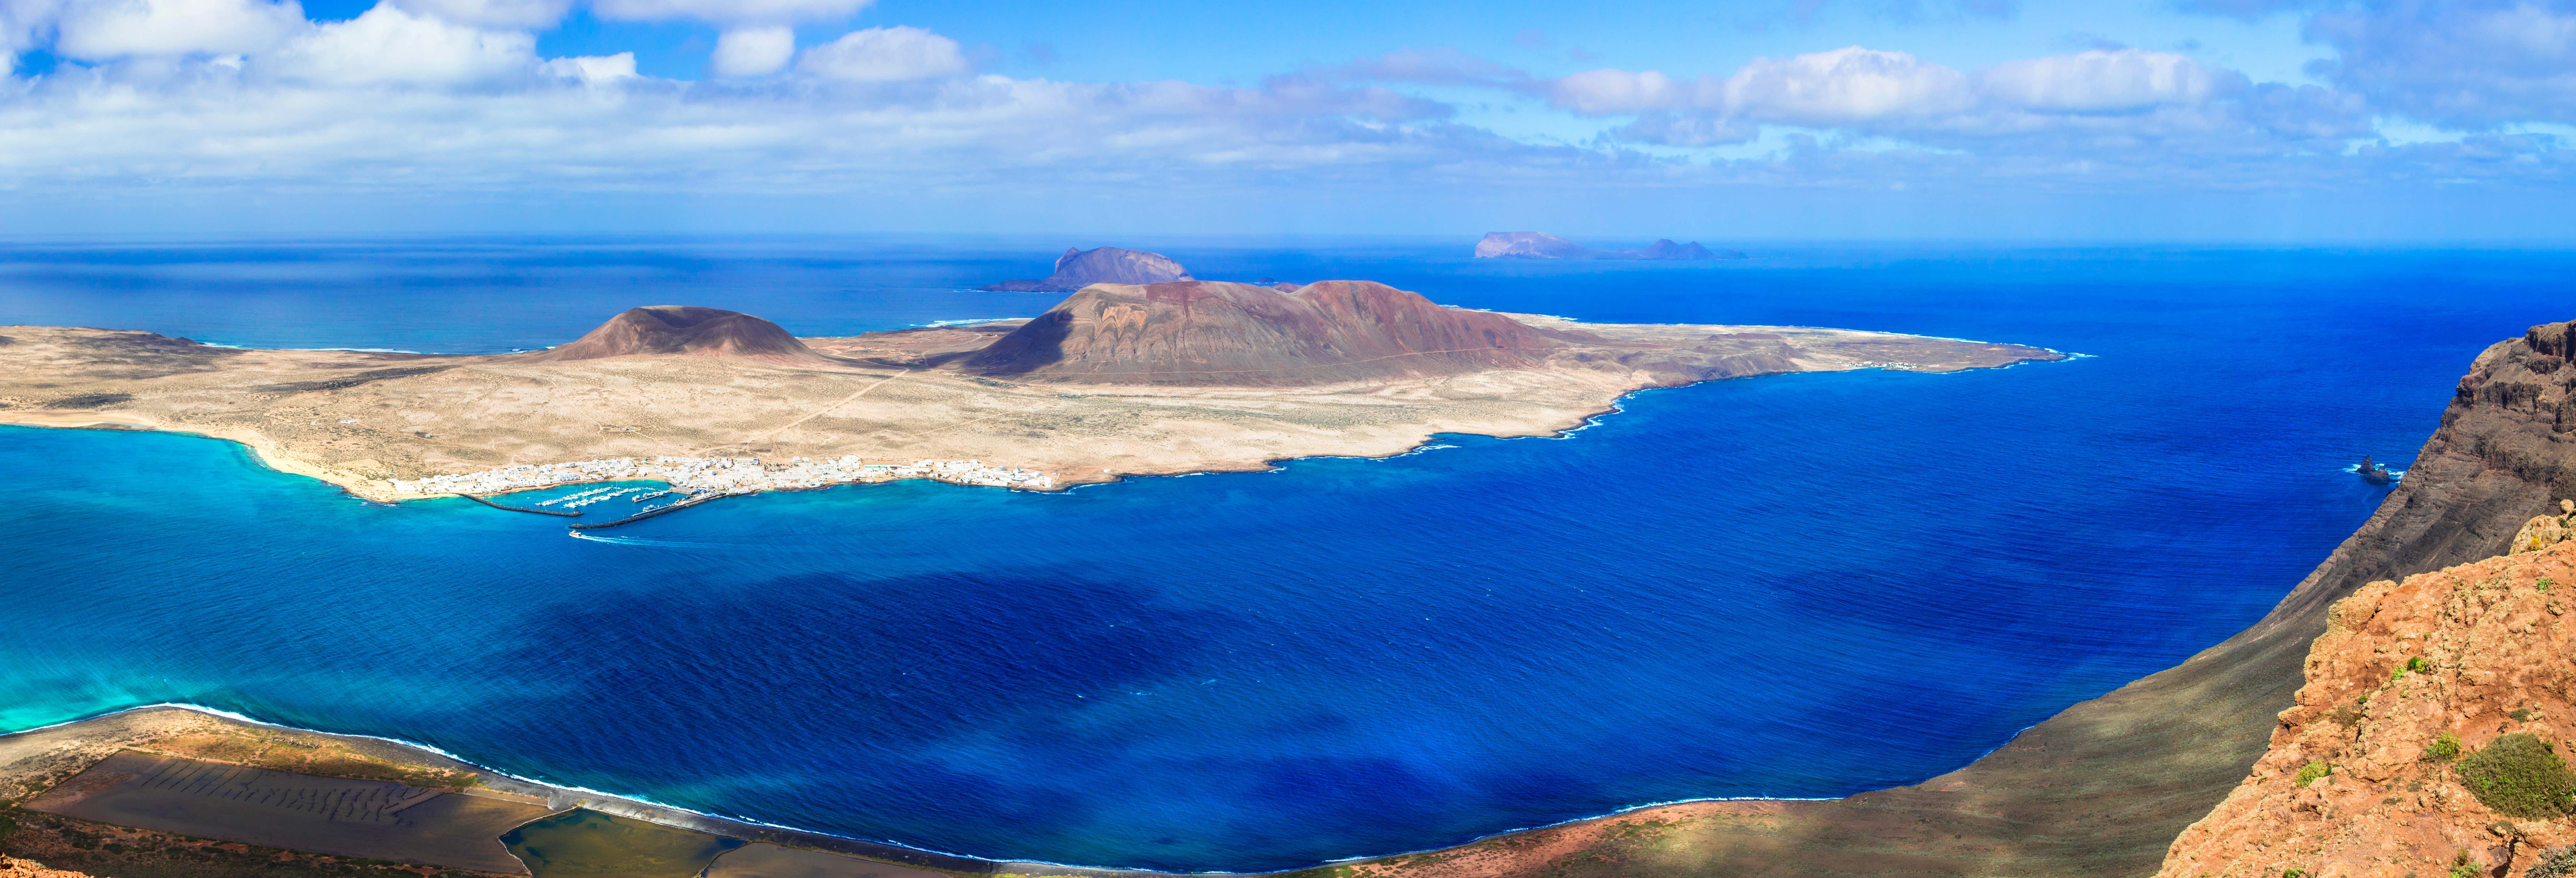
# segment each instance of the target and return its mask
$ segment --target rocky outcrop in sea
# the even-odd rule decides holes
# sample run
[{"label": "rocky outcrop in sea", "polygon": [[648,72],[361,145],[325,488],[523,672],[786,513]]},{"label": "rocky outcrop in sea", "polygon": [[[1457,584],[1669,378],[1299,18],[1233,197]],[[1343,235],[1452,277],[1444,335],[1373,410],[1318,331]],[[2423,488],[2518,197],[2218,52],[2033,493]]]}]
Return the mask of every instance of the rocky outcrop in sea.
[{"label": "rocky outcrop in sea", "polygon": [[1713,251],[1696,242],[1681,244],[1668,239],[1659,239],[1645,249],[1593,250],[1556,235],[1542,232],[1491,232],[1476,245],[1475,258],[1529,259],[1684,260],[1741,259],[1748,258],[1741,251],[1729,249]]},{"label": "rocky outcrop in sea", "polygon": [[1101,247],[1088,251],[1070,248],[1057,259],[1052,275],[1042,279],[1005,281],[983,287],[982,291],[1021,292],[1075,292],[1094,283],[1131,284],[1150,284],[1194,280],[1179,263],[1161,254],[1113,247]]}]

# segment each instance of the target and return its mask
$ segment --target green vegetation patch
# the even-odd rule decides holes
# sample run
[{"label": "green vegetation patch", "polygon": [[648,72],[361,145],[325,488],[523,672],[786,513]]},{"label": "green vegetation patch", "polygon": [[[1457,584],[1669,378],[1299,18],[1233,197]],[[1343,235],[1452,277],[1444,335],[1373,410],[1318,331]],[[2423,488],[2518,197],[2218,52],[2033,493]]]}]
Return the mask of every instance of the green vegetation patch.
[{"label": "green vegetation patch", "polygon": [[536,878],[694,878],[719,855],[747,843],[739,840],[581,809],[529,823],[501,837],[508,850],[526,864]]},{"label": "green vegetation patch", "polygon": [[2424,761],[2439,762],[2448,762],[2457,758],[2463,750],[2461,741],[2452,732],[2443,732],[2433,743],[2427,746],[2423,754]]},{"label": "green vegetation patch", "polygon": [[2576,776],[2548,744],[2530,733],[2514,733],[2499,737],[2485,748],[2460,759],[2456,769],[2463,782],[2481,802],[2502,815],[2526,819],[2554,818],[2567,814],[2576,803]]},{"label": "green vegetation patch", "polygon": [[2312,761],[2301,768],[2294,778],[2294,783],[2300,787],[2306,787],[2331,773],[2333,768],[2325,761]]}]

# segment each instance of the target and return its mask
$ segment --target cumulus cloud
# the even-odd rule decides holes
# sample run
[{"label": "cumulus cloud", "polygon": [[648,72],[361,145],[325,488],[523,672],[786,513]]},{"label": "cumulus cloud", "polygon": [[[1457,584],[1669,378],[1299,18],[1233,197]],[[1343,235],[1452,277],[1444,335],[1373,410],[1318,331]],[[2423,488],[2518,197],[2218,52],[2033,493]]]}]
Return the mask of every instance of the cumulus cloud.
[{"label": "cumulus cloud", "polygon": [[739,28],[725,31],[720,34],[710,59],[711,68],[719,76],[731,77],[758,76],[776,72],[784,68],[795,52],[793,29],[785,26]]},{"label": "cumulus cloud", "polygon": [[799,72],[830,79],[861,82],[886,82],[916,80],[966,73],[970,67],[957,41],[913,26],[870,28],[851,32],[832,42],[809,49],[797,62]]},{"label": "cumulus cloud", "polygon": [[73,0],[60,6],[54,52],[65,57],[96,61],[129,56],[254,53],[273,47],[308,26],[300,5],[292,0],[274,3],[263,0]]},{"label": "cumulus cloud", "polygon": [[2015,106],[2036,111],[2087,113],[2136,111],[2162,105],[2193,104],[2248,86],[2247,77],[2233,71],[2210,68],[2182,55],[2127,49],[2113,51],[2095,50],[2072,55],[2004,62],[1983,70],[1978,78],[1982,91]]},{"label": "cumulus cloud", "polygon": [[538,65],[534,36],[522,31],[488,31],[438,19],[412,15],[388,2],[348,21],[318,25],[274,52],[252,59],[252,69],[262,73],[336,85],[371,84],[456,85],[488,82],[527,73]]},{"label": "cumulus cloud", "polygon": [[559,58],[546,61],[539,68],[542,73],[559,78],[571,79],[591,84],[611,83],[638,77],[634,53],[627,52],[609,56],[586,56]]},{"label": "cumulus cloud", "polygon": [[[1129,193],[1147,179],[1158,193],[1256,182],[1274,192],[1376,185],[1393,194],[1439,179],[1470,187],[1565,185],[1975,186],[2253,189],[2388,179],[2497,179],[2576,168],[2565,145],[2534,135],[2485,135],[2442,147],[2367,144],[2378,95],[2418,94],[2373,78],[2412,44],[2363,26],[2330,86],[2265,83],[2182,55],[2110,47],[1960,70],[1897,51],[1860,47],[1756,60],[1713,76],[1605,69],[1548,79],[1448,50],[1398,52],[1272,76],[1247,89],[1178,82],[1065,82],[976,73],[958,41],[917,27],[865,27],[796,54],[791,23],[858,4],[756,4],[722,11],[674,0],[620,0],[619,16],[722,19],[716,72],[742,77],[693,83],[638,75],[633,54],[543,58],[526,28],[562,7],[543,0],[391,0],[353,20],[315,25],[266,0],[0,0],[0,38],[42,47],[57,23],[125,15],[130,29],[99,37],[50,73],[0,80],[0,189],[156,193],[197,185],[220,191],[621,192],[821,193],[892,189],[1025,193],[1031,180]],[[1460,123],[1457,107],[1388,86],[1488,89],[1601,121],[1603,137],[1581,145],[1508,137]],[[2552,8],[2498,2],[2478,8],[2521,33],[2463,30],[2439,38],[2485,48],[2507,35],[2526,41],[2522,54],[2492,52],[2528,103],[2549,97]],[[1639,148],[1643,146],[1769,145],[1722,160]]]},{"label": "cumulus cloud", "polygon": [[416,15],[429,16],[480,27],[506,29],[540,29],[560,21],[572,6],[572,0],[390,0],[405,11]]},{"label": "cumulus cloud", "polygon": [[2312,64],[2313,71],[2341,87],[2364,95],[2375,107],[2444,126],[2474,130],[2516,122],[2576,122],[2576,2],[2520,0],[2388,0],[2322,12],[2309,19],[2308,38],[2334,47],[2337,57]]},{"label": "cumulus cloud", "polygon": [[1548,90],[1549,101],[1560,108],[1587,115],[1683,111],[1707,112],[1787,124],[1830,126],[1901,116],[1933,115],[1961,110],[1974,99],[1968,78],[1956,70],[1905,54],[1854,47],[1784,58],[1758,58],[1724,80],[1709,76],[1683,81],[1655,71],[1596,70],[1573,74],[1556,81]]},{"label": "cumulus cloud", "polygon": [[633,20],[693,19],[731,25],[773,25],[807,21],[823,21],[849,17],[871,5],[874,0],[591,0],[591,9],[603,18]]},{"label": "cumulus cloud", "polygon": [[2041,176],[2101,168],[2115,160],[2162,166],[2193,155],[2224,156],[2230,162],[2257,156],[2341,151],[2345,140],[2370,133],[2369,112],[2357,96],[2325,87],[2253,83],[2241,73],[2200,63],[2185,56],[2123,48],[2011,61],[1967,73],[1902,53],[1854,47],[1802,56],[1756,59],[1728,77],[1677,78],[1657,72],[1589,71],[1554,81],[1542,90],[1555,106],[1585,115],[1636,115],[1636,119],[1603,132],[1614,141],[1684,148],[1752,142],[1768,126],[1898,141],[2012,167],[2011,173]]}]

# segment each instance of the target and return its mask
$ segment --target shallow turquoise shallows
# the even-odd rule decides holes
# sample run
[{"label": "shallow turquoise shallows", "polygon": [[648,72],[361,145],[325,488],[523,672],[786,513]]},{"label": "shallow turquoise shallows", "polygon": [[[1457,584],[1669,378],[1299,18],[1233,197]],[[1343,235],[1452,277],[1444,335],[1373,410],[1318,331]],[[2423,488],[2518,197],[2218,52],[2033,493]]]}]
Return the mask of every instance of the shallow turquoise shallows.
[{"label": "shallow turquoise shallows", "polygon": [[[1968,374],[1803,374],[1647,392],[1567,440],[1447,437],[1405,458],[1296,460],[1273,473],[1142,479],[1045,496],[915,482],[730,499],[578,540],[555,519],[442,500],[383,506],[259,466],[236,445],[176,435],[1,428],[0,726],[19,729],[142,704],[185,701],[297,726],[418,741],[515,774],[780,824],[983,856],[1173,869],[1270,869],[1421,848],[1658,801],[1711,796],[1828,796],[1916,781],[1961,765],[2057,710],[2184,657],[2253,621],[2384,496],[2343,469],[2365,452],[2404,466],[2478,349],[2566,311],[2576,258],[2559,253],[1776,248],[1743,263],[1672,265],[1473,263],[1452,243],[1389,241],[1295,249],[1209,244],[1167,248],[1203,278],[1378,278],[1460,305],[1601,319],[1833,325],[2036,344],[2093,356]],[[950,242],[925,255],[900,241],[428,241],[0,247],[0,323],[107,324],[237,344],[497,351],[564,340],[626,305],[678,302],[759,312],[807,335],[1039,312],[1052,298],[959,290],[1037,271],[1063,242]]]}]

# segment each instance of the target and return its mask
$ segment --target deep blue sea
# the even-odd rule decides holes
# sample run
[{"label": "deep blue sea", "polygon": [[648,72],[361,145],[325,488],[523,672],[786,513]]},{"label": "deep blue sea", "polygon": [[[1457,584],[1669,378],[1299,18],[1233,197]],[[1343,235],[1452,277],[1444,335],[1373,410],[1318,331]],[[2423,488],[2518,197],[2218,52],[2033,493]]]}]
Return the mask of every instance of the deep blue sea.
[{"label": "deep blue sea", "polygon": [[2384,496],[2344,469],[2365,452],[2402,467],[2430,431],[2472,355],[2534,323],[2576,317],[2576,253],[1925,245],[1751,246],[1743,263],[1478,263],[1455,241],[1154,241],[661,238],[0,243],[0,322],[138,328],[228,345],[492,352],[562,343],[629,305],[675,303],[748,310],[808,336],[1040,313],[1054,296],[965,292],[991,280],[1040,276],[1066,243],[1163,249],[1207,279],[1377,279],[1453,304],[1590,319],[1823,325],[2017,342],[2091,356],[1948,376],[1875,372],[1758,378],[1647,392],[1565,440],[1449,437],[1403,458],[1293,460],[1278,472],[1144,479],[1045,496],[915,482],[729,500],[579,540],[552,520],[447,500],[382,506],[266,469],[230,443],[174,435],[2,428],[0,726],[14,730],[161,701],[206,705],[282,724],[416,741],[519,775],[763,821],[979,856],[1186,870],[1259,870],[1418,849],[1650,803],[1699,797],[1833,796],[1916,781],[1958,767],[2067,705],[2178,661],[2260,617]]}]

